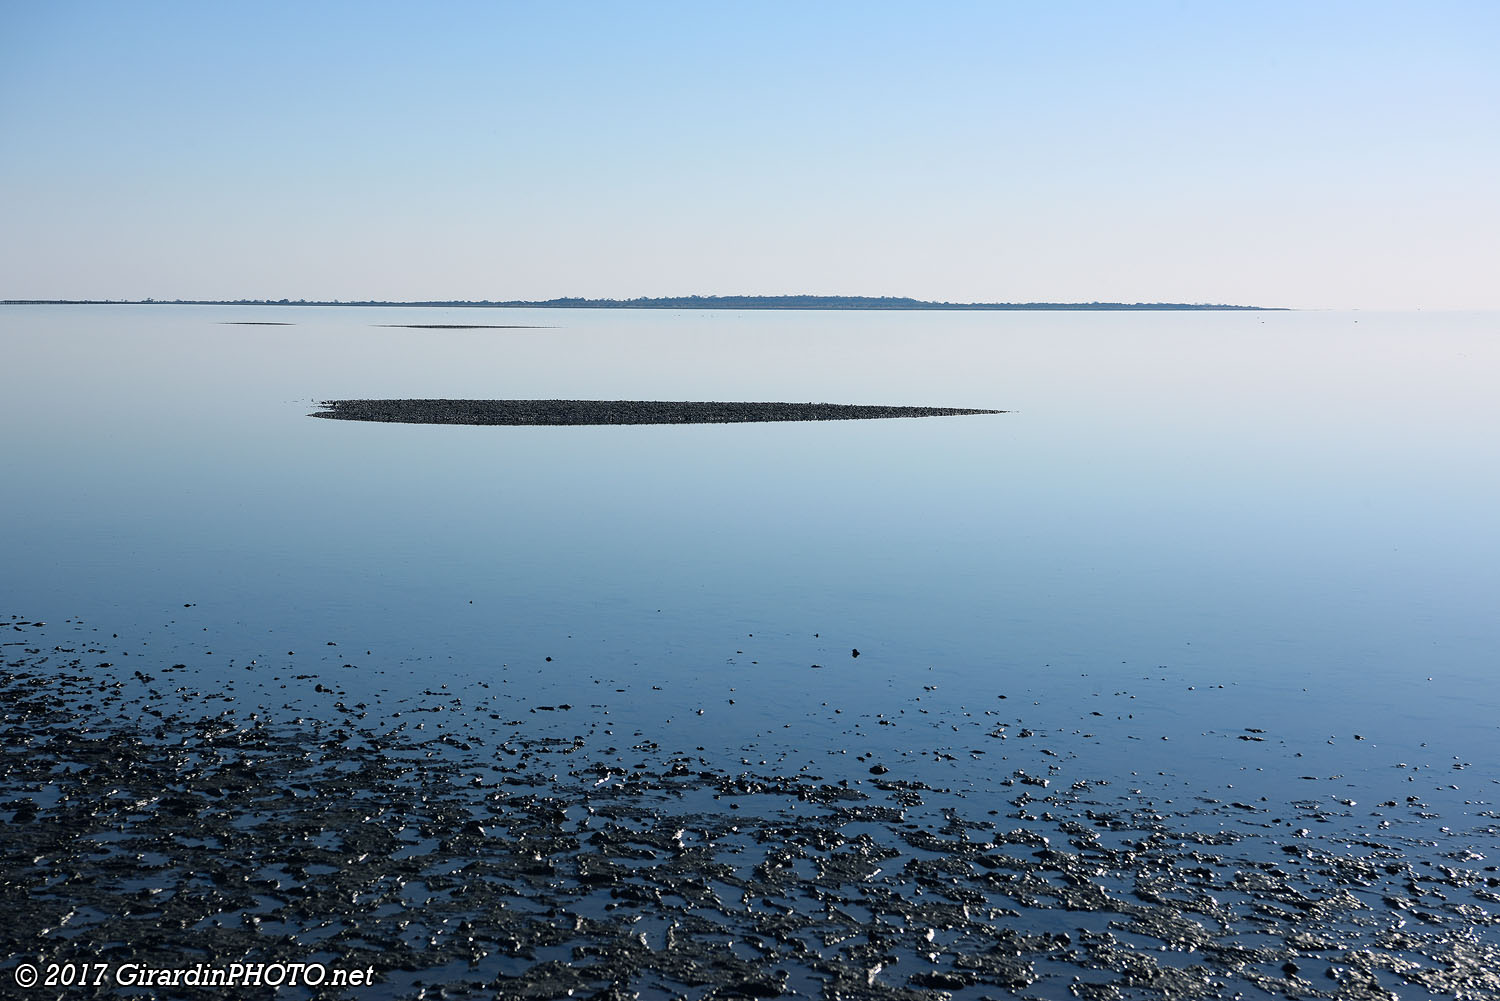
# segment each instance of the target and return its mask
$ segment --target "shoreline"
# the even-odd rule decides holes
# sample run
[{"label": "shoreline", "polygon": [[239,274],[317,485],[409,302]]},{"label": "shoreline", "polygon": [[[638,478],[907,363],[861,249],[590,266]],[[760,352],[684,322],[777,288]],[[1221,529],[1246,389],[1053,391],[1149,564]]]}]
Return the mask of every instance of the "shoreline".
[{"label": "shoreline", "polygon": [[78,622],[61,628],[13,619],[0,684],[0,712],[22,739],[0,745],[4,884],[30,923],[9,922],[5,951],[33,963],[171,966],[319,962],[336,969],[373,969],[383,997],[416,997],[441,986],[453,996],[626,996],[923,998],[938,990],[966,999],[1022,990],[1057,998],[1082,979],[1096,998],[1148,993],[1165,1001],[1239,996],[1252,987],[1281,998],[1309,997],[1325,976],[1356,992],[1412,986],[1445,996],[1500,989],[1493,918],[1476,921],[1497,882],[1451,864],[1474,834],[1455,831],[1431,844],[1399,829],[1362,838],[1355,854],[1347,835],[1268,831],[1249,805],[1190,797],[1177,808],[1048,756],[1018,723],[991,722],[993,740],[1014,737],[992,793],[943,787],[937,773],[837,757],[816,774],[714,764],[654,731],[615,736],[606,705],[533,705],[496,692],[427,691],[421,699],[366,705],[344,693],[338,673],[250,661],[238,688],[215,668],[168,663],[185,649],[132,657]]}]

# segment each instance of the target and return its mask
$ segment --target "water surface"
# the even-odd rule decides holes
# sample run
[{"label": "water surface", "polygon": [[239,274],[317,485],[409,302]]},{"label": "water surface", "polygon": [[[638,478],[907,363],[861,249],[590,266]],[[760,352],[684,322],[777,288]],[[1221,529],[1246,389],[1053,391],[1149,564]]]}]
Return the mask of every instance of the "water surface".
[{"label": "water surface", "polygon": [[[1132,789],[1178,808],[1198,795],[1262,809],[1242,822],[1211,810],[1207,827],[1296,829],[1295,804],[1322,797],[1324,837],[1368,837],[1395,814],[1366,808],[1416,792],[1427,809],[1394,818],[1404,837],[1493,856],[1497,695],[1500,475],[1497,318],[1487,314],[1243,313],[868,313],[95,306],[3,308],[8,476],[0,480],[0,610],[27,618],[84,622],[118,648],[187,664],[200,685],[232,684],[242,705],[299,707],[316,694],[241,676],[247,660],[338,682],[340,691],[389,711],[439,684],[469,696],[492,684],[514,708],[564,702],[607,714],[617,736],[640,736],[722,765],[863,776],[877,758],[893,775],[1000,800],[1021,752],[986,735],[1001,721],[1041,733],[1070,776]],[[576,427],[411,426],[308,419],[316,400],[371,398],[801,401],[997,409],[1006,415],[822,423]],[[568,721],[527,716],[531,732],[567,731]]]}]

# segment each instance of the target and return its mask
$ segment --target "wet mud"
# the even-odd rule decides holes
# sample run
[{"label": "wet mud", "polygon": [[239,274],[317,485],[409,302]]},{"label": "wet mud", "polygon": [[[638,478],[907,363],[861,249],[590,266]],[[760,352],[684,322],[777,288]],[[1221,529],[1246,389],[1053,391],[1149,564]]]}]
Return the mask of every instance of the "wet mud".
[{"label": "wet mud", "polygon": [[[675,749],[658,734],[615,735],[592,705],[537,705],[490,694],[481,713],[454,714],[461,696],[438,689],[396,711],[357,701],[328,676],[278,674],[287,701],[252,704],[181,665],[112,650],[109,641],[17,619],[5,622],[0,694],[0,925],[11,961],[143,963],[322,962],[377,970],[376,988],[319,994],[283,988],[275,997],[990,999],[1500,997],[1500,869],[1485,857],[1500,838],[1493,810],[1472,830],[1441,829],[1441,840],[1389,830],[1357,837],[1234,823],[1254,806],[1205,798],[1169,809],[1107,776],[1069,773],[1069,761],[1039,749],[1034,766],[997,766],[989,792],[957,791],[851,755],[843,770],[788,775],[750,762],[727,769],[702,748]],[[27,997],[216,996],[220,994],[70,987]],[[1010,743],[1029,745],[1030,729],[1015,728]]]},{"label": "wet mud", "polygon": [[552,400],[331,400],[320,403],[324,409],[309,415],[329,419],[424,424],[509,425],[627,425],[852,420],[995,414],[1004,411],[950,408],[793,403],[606,401]]}]

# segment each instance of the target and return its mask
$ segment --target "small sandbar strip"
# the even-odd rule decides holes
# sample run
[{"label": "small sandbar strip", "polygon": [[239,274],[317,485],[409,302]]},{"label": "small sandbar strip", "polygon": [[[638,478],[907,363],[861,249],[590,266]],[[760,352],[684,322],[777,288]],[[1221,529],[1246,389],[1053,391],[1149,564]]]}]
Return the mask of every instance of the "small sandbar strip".
[{"label": "small sandbar strip", "polygon": [[221,325],[244,325],[267,326],[279,326],[296,325],[287,321],[221,321]]},{"label": "small sandbar strip", "polygon": [[768,402],[706,402],[428,399],[424,400],[331,400],[320,403],[324,409],[308,416],[331,419],[420,424],[513,425],[631,425],[856,420],[998,414],[1006,411],[983,409]]},{"label": "small sandbar strip", "polygon": [[498,325],[476,324],[376,324],[372,326],[387,328],[450,330],[497,329],[553,329],[549,327],[534,325]]}]

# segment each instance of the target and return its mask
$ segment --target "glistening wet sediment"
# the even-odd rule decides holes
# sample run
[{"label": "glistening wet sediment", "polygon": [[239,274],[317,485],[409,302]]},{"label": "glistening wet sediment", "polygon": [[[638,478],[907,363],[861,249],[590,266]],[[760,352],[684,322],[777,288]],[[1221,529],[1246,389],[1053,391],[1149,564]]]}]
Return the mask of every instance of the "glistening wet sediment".
[{"label": "glistening wet sediment", "polygon": [[[104,643],[12,620],[0,688],[7,740],[0,749],[4,886],[6,954],[36,962],[315,962],[376,968],[383,996],[413,997],[442,984],[448,997],[663,997],[982,998],[1014,991],[1033,998],[1232,998],[1251,987],[1286,998],[1487,997],[1500,990],[1495,909],[1500,873],[1467,846],[1495,841],[1496,829],[1445,833],[1443,843],[1384,834],[1271,833],[1232,821],[1250,806],[1200,799],[1174,810],[1045,754],[996,774],[993,795],[976,797],[851,762],[820,775],[729,768],[658,743],[664,734],[613,737],[599,706],[533,705],[494,693],[434,691],[398,710],[355,701],[327,674],[276,677],[279,706],[250,703],[190,668],[143,657],[127,672]],[[122,996],[120,991],[72,988],[34,997]],[[1012,752],[1034,743],[1017,730]],[[1202,830],[1205,809],[1223,829]]]},{"label": "glistening wet sediment", "polygon": [[428,424],[505,425],[610,425],[727,423],[848,420],[999,414],[999,410],[900,406],[875,406],[817,403],[611,401],[559,400],[463,400],[447,399],[369,400],[323,400],[321,410],[309,415],[329,419]]}]

